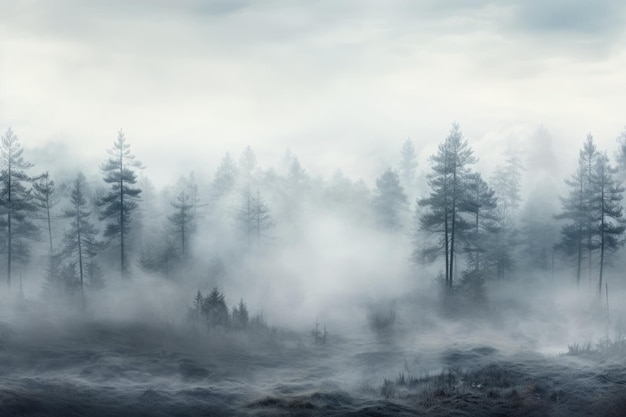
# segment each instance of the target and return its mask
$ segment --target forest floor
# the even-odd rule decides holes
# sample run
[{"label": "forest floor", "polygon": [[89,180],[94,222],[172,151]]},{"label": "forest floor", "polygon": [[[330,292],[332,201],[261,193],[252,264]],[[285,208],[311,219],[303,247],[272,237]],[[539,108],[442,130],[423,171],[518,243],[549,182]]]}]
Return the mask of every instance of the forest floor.
[{"label": "forest floor", "polygon": [[425,344],[415,342],[424,335],[400,336],[390,332],[361,331],[349,336],[330,336],[326,345],[316,345],[309,334],[284,331],[266,331],[257,333],[195,329],[183,326],[96,320],[65,320],[61,323],[51,318],[27,318],[0,324],[0,416],[210,416],[233,415],[268,416],[398,416],[623,416],[626,412],[626,362],[623,355],[608,355],[590,346],[570,346],[570,354],[540,353],[523,346],[518,349],[503,349],[501,343],[484,343],[483,337]]}]

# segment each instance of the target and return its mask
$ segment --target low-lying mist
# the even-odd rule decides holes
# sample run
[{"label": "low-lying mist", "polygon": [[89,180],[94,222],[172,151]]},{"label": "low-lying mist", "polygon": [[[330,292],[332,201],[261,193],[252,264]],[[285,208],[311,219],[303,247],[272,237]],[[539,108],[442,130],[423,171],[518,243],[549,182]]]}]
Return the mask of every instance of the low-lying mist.
[{"label": "low-lying mist", "polygon": [[[52,174],[28,177],[25,173],[10,180],[23,206],[4,205],[8,237],[2,247],[7,263],[7,287],[0,300],[0,411],[8,415],[393,415],[451,415],[566,415],[598,409],[603,394],[623,403],[619,389],[625,380],[626,326],[626,286],[619,274],[623,227],[619,210],[601,212],[603,223],[599,230],[593,216],[572,215],[573,209],[597,210],[595,186],[617,173],[600,154],[593,154],[594,172],[578,172],[589,207],[568,206],[570,198],[557,199],[552,183],[529,179],[534,188],[522,200],[522,161],[510,154],[488,177],[472,170],[472,151],[456,123],[427,166],[418,174],[414,144],[406,141],[397,167],[384,170],[373,185],[337,173],[327,180],[308,173],[294,154],[286,153],[282,167],[261,169],[251,148],[245,149],[237,161],[227,153],[210,181],[189,174],[160,190],[143,173],[122,132],[101,168],[102,179],[94,173],[51,181]],[[453,176],[448,171],[451,159],[466,166]],[[614,202],[619,202],[620,188],[611,184]],[[580,389],[593,394],[583,400],[574,393]]]}]

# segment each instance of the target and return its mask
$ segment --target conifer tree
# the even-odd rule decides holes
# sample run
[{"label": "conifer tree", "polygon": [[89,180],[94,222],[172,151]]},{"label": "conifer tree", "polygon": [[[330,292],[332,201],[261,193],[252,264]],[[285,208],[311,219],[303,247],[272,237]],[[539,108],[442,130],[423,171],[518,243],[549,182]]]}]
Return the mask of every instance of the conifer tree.
[{"label": "conifer tree", "polygon": [[446,287],[449,291],[453,288],[456,254],[459,250],[457,240],[460,235],[471,228],[471,224],[462,215],[462,202],[467,199],[468,188],[467,184],[471,166],[478,161],[467,141],[463,136],[458,124],[454,123],[446,139],[439,145],[437,153],[431,157],[432,172],[428,177],[428,182],[431,189],[429,196],[418,201],[419,205],[426,210],[419,217],[422,230],[439,236],[439,244],[425,250],[435,256],[443,253],[445,260],[445,271],[444,275]]},{"label": "conifer tree", "polygon": [[623,209],[621,203],[623,198],[624,188],[614,179],[618,169],[611,167],[607,154],[601,154],[596,158],[590,180],[592,191],[592,200],[591,207],[593,215],[592,219],[594,227],[598,237],[598,244],[600,253],[598,287],[600,296],[602,295],[603,273],[607,254],[616,251],[622,242],[621,238],[626,228],[626,223],[623,218]]},{"label": "conifer tree", "polygon": [[374,191],[373,206],[375,213],[380,224],[385,228],[391,230],[398,230],[402,225],[402,213],[406,209],[408,204],[407,197],[401,184],[397,173],[388,168],[376,181],[376,187]]},{"label": "conifer tree", "polygon": [[2,237],[7,256],[7,286],[10,288],[14,261],[26,262],[30,254],[30,248],[27,240],[37,238],[38,230],[31,220],[36,208],[32,197],[31,190],[26,188],[25,184],[31,183],[32,179],[25,172],[34,166],[23,158],[23,149],[17,137],[10,128],[0,139],[0,213],[1,217],[0,224],[4,232]]},{"label": "conifer tree", "polygon": [[107,151],[109,157],[101,167],[104,182],[110,185],[109,190],[99,199],[99,206],[101,207],[100,220],[109,220],[106,226],[104,236],[110,239],[118,239],[120,254],[120,268],[122,277],[126,277],[128,270],[128,252],[126,240],[131,229],[132,215],[137,208],[140,199],[141,189],[134,186],[137,181],[136,169],[143,168],[142,164],[133,155],[122,131],[120,130],[112,148]]},{"label": "conifer tree", "polygon": [[170,203],[174,211],[168,218],[173,232],[177,235],[182,258],[185,259],[187,254],[187,248],[189,239],[194,229],[194,220],[193,203],[191,197],[187,194],[185,190],[181,190],[174,201]]},{"label": "conifer tree", "polygon": [[65,259],[70,260],[71,264],[75,265],[81,297],[84,306],[84,289],[86,277],[97,279],[98,275],[98,268],[94,258],[102,248],[102,244],[97,239],[98,231],[90,219],[91,213],[88,198],[88,193],[85,176],[80,172],[73,182],[70,199],[70,204],[63,213],[63,217],[70,219],[70,227],[65,233],[63,243],[63,248],[61,252]]}]

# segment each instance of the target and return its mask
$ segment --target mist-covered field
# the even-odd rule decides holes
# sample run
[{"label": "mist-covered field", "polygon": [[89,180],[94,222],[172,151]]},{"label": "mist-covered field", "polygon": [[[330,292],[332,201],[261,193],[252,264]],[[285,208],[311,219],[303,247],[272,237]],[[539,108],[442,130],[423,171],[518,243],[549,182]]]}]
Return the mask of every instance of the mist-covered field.
[{"label": "mist-covered field", "polygon": [[488,305],[458,314],[445,311],[434,287],[397,299],[391,304],[363,308],[352,316],[350,326],[332,325],[323,342],[313,335],[315,323],[297,330],[278,327],[261,327],[244,330],[201,327],[161,305],[145,303],[141,314],[122,315],[96,302],[78,317],[75,310],[50,308],[35,300],[25,300],[11,307],[4,305],[0,335],[0,414],[10,416],[203,415],[337,415],[578,416],[622,416],[626,405],[626,341],[615,326],[623,320],[623,307],[615,308],[612,326],[607,326],[606,312],[577,291],[563,291],[561,285],[544,285],[541,291],[523,297],[513,296],[529,283],[508,283],[491,290]]},{"label": "mist-covered field", "polygon": [[244,0],[0,0],[0,416],[421,416],[626,416],[626,202],[626,131],[624,127],[626,2],[615,0],[387,0],[302,1]]}]

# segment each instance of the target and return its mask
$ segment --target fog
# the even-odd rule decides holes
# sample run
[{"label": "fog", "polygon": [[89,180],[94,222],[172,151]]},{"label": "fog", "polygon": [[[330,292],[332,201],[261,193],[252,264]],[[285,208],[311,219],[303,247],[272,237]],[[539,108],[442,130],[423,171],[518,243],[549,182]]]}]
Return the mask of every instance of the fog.
[{"label": "fog", "polygon": [[625,7],[617,2],[507,1],[336,2],[160,1],[94,1],[89,6],[74,0],[17,2],[0,0],[0,293],[0,416],[147,415],[486,415],[623,415],[626,404],[626,311],[624,190],[626,175],[626,138],[622,117]]}]

